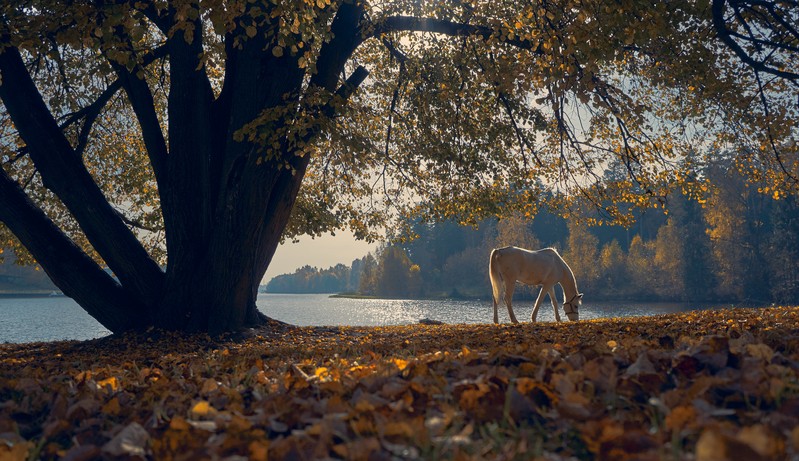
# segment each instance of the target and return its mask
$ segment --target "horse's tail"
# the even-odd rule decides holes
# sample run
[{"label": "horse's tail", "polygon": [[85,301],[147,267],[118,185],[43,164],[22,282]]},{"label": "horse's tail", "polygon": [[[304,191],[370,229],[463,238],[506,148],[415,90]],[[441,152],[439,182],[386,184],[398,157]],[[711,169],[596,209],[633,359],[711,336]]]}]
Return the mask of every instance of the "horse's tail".
[{"label": "horse's tail", "polygon": [[493,249],[490,254],[489,273],[493,294],[493,301],[495,308],[503,295],[504,287],[504,281],[497,265],[497,261],[500,254],[497,249]]}]

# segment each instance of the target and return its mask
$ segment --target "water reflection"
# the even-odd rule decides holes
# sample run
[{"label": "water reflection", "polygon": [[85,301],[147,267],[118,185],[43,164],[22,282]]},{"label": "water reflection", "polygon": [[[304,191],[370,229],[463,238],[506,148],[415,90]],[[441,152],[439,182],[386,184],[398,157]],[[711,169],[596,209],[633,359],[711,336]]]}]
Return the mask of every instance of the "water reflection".
[{"label": "water reflection", "polygon": [[[259,310],[272,317],[296,325],[347,325],[378,326],[416,323],[423,318],[450,323],[490,323],[493,319],[493,308],[490,300],[398,300],[331,298],[327,295],[261,294],[258,299]],[[580,319],[588,319],[655,315],[713,308],[717,306],[682,303],[634,303],[615,302],[611,303],[584,303],[580,310]],[[520,321],[530,321],[533,305],[531,301],[522,300],[514,303],[514,312]],[[555,321],[552,305],[547,301],[540,307],[537,320],[542,323]],[[510,322],[507,309],[500,305],[499,314],[500,323]],[[561,310],[561,319],[567,319]]]}]

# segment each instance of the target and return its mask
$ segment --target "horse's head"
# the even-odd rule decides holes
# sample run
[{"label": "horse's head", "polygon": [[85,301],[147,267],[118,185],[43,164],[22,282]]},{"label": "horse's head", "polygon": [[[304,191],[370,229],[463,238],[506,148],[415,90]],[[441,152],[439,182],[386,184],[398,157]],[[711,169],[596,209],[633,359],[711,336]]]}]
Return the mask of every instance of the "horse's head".
[{"label": "horse's head", "polygon": [[581,293],[577,293],[568,301],[564,302],[563,307],[565,312],[567,316],[570,321],[575,321],[579,320],[579,314],[578,310],[581,305],[583,294]]}]

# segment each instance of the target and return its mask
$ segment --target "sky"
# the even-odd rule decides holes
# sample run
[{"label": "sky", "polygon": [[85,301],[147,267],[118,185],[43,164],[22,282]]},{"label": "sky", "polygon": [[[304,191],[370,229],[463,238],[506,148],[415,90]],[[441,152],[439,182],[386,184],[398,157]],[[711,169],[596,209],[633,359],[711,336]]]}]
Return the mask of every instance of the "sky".
[{"label": "sky", "polygon": [[312,239],[306,236],[301,237],[299,243],[286,242],[279,246],[262,281],[264,285],[275,276],[295,272],[298,268],[307,265],[321,269],[326,269],[339,263],[350,266],[353,260],[361,258],[376,249],[377,243],[370,243],[356,240],[351,232],[340,231],[334,236],[328,234]]}]

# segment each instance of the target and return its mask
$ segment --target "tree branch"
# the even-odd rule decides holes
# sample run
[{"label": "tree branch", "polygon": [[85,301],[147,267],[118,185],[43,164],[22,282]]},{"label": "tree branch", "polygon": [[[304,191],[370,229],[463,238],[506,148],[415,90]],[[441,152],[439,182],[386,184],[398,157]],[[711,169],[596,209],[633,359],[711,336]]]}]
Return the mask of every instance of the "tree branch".
[{"label": "tree branch", "polygon": [[115,332],[145,327],[148,317],[134,297],[117,284],[115,280],[78,247],[31,201],[16,182],[0,168],[0,195],[3,199],[0,203],[0,219],[14,234],[33,256],[51,279],[66,295],[76,300],[93,317],[106,327]]},{"label": "tree branch", "polygon": [[[515,116],[509,99],[505,93],[501,89],[499,84],[495,79],[491,79],[490,82],[497,94],[498,98],[505,110],[509,118],[520,145],[520,153],[524,162],[525,169],[528,165],[527,158],[524,154],[524,150],[525,146],[529,149],[531,154],[535,160],[537,166],[541,167],[544,165],[537,152],[534,145],[529,140],[523,131]],[[484,74],[488,75],[487,70],[483,64],[479,54],[474,46],[472,50],[479,65]],[[492,53],[489,57],[492,64],[497,64]]]},{"label": "tree branch", "polygon": [[364,15],[363,7],[359,4],[351,3],[344,3],[339,9],[331,25],[331,32],[333,39],[322,45],[317,62],[317,73],[312,76],[310,84],[333,92],[336,88],[338,77],[355,49],[362,43],[364,38],[360,28]]},{"label": "tree branch", "polygon": [[354,92],[363,82],[370,73],[362,66],[358,66],[355,70],[338,89],[335,95],[344,100],[348,100],[349,98]]},{"label": "tree branch", "polygon": [[123,222],[125,222],[128,226],[147,231],[154,233],[160,232],[160,229],[145,225],[140,222],[127,217],[123,212],[117,210],[118,215],[119,215]]},{"label": "tree branch", "polygon": [[[334,38],[322,46],[317,63],[317,73],[312,76],[310,84],[336,93],[326,103],[317,107],[320,113],[328,117],[334,117],[339,109],[340,101],[346,101],[368,76],[368,72],[363,66],[359,66],[342,85],[337,88],[339,74],[343,71],[345,64],[359,44],[363,41],[359,26],[364,14],[362,6],[349,3],[345,3],[340,8],[331,26],[331,31]],[[311,130],[309,134],[304,137],[306,141],[310,140],[319,130]]]},{"label": "tree branch", "polygon": [[[480,37],[486,40],[495,39],[500,40],[500,34],[497,30],[484,26],[460,23],[441,19],[412,17],[413,16],[391,16],[376,24],[371,37],[380,37],[384,34],[403,31],[414,32],[429,32],[458,37],[471,36]],[[527,40],[504,38],[501,42],[523,49],[530,50],[537,54],[544,54],[540,44]]]},{"label": "tree branch", "polygon": [[[88,137],[93,126],[103,109],[114,95],[121,88],[123,83],[121,79],[117,79],[110,84],[97,98],[94,102],[70,114],[59,124],[59,128],[63,131],[70,126],[83,118],[84,122],[81,128],[77,145],[75,148],[76,153],[81,157],[88,142]],[[162,45],[144,56],[141,66],[146,67],[156,60],[165,57],[167,53],[166,47]],[[28,154],[28,150],[27,146],[23,146],[12,160],[15,161]]]},{"label": "tree branch", "polygon": [[[109,60],[127,94],[140,125],[145,146],[157,181],[160,186],[166,181],[166,158],[168,149],[155,108],[153,96],[145,79],[143,66],[147,65],[146,59],[141,66],[137,64],[132,70],[109,59]],[[154,56],[148,61],[153,62],[156,55],[166,56],[166,46],[162,46],[147,56]]]},{"label": "tree branch", "polygon": [[143,303],[160,291],[163,275],[158,265],[151,259],[138,240],[117,215],[69,143],[47,107],[26,69],[19,51],[15,48],[7,47],[0,54],[0,70],[2,77],[0,96],[20,135],[29,148],[31,158],[41,175],[43,184],[57,195],[67,207],[78,222],[93,246],[126,287],[140,296]]},{"label": "tree branch", "polygon": [[[799,179],[787,169],[783,161],[781,153],[773,134],[772,128],[772,124],[768,123],[766,127],[766,134],[773,153],[778,164],[782,172],[795,183],[799,183]],[[755,75],[758,86],[758,90],[766,120],[771,120],[771,112],[759,72],[755,71]]]},{"label": "tree branch", "polygon": [[[799,80],[799,74],[797,73],[772,67],[763,62],[756,60],[747,53],[732,37],[732,32],[727,26],[724,15],[724,11],[727,0],[713,0],[712,7],[713,24],[720,38],[733,52],[742,62],[749,66],[754,70],[771,74],[794,82]],[[749,26],[744,21],[743,26]]]}]

